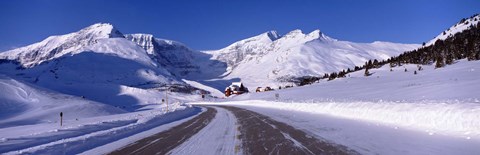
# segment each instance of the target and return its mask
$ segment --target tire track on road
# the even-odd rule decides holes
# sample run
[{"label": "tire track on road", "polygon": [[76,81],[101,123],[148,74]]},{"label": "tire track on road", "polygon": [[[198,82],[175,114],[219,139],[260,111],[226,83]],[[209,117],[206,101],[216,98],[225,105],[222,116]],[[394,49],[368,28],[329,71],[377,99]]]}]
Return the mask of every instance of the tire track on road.
[{"label": "tire track on road", "polygon": [[325,140],[320,140],[304,132],[284,123],[276,121],[264,115],[248,110],[240,108],[228,106],[219,106],[232,112],[235,116],[240,126],[241,137],[243,149],[245,154],[284,154],[288,155],[297,154],[312,154],[316,155],[327,154],[334,154],[338,155],[347,154],[360,154],[352,150],[351,150],[344,146],[328,142]]},{"label": "tire track on road", "polygon": [[165,154],[167,153],[187,140],[187,139],[196,134],[208,124],[210,123],[217,113],[216,109],[210,107],[206,107],[207,111],[202,113],[198,116],[190,120],[172,128],[166,131],[161,132],[149,137],[145,138],[113,152],[109,153],[111,155],[140,154]]}]

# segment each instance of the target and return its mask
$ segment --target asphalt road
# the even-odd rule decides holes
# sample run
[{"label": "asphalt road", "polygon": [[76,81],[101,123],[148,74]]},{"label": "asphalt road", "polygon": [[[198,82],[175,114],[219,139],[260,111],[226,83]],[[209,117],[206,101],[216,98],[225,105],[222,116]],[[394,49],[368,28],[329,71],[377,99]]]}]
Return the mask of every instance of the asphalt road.
[{"label": "asphalt road", "polygon": [[149,137],[145,138],[113,152],[109,153],[111,155],[125,155],[129,154],[140,155],[146,155],[161,154],[159,155],[167,154],[168,152],[184,142],[189,138],[197,133],[207,125],[215,116],[217,112],[214,108],[207,107],[207,111],[202,113],[194,118],[190,120],[172,128],[166,131],[161,132]]},{"label": "asphalt road", "polygon": [[[217,106],[232,112],[236,117],[240,132],[240,139],[242,143],[243,154],[261,155],[272,154],[284,155],[309,154],[317,155],[328,154],[358,154],[358,153],[343,146],[329,142],[325,140],[316,138],[306,133],[287,124],[273,120],[267,116],[248,110],[236,107],[228,106]],[[207,111],[194,118],[171,129],[154,135],[138,141],[125,147],[115,151],[109,154],[166,154],[170,151],[184,142],[204,128],[216,115],[217,111],[210,106],[206,106]]]},{"label": "asphalt road", "polygon": [[237,118],[240,128],[243,151],[246,154],[258,155],[273,154],[283,155],[308,154],[318,155],[325,154],[333,154],[337,155],[348,154],[359,154],[343,146],[338,145],[321,140],[309,135],[304,132],[284,123],[276,121],[264,115],[248,110],[230,106],[220,106],[232,112]]}]

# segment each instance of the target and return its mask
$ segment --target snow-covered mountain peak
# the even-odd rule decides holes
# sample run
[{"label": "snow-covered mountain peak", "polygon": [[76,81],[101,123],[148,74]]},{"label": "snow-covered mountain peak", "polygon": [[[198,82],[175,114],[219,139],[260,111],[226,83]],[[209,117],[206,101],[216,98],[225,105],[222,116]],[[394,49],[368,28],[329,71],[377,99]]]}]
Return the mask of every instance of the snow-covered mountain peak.
[{"label": "snow-covered mountain peak", "polygon": [[441,33],[433,39],[426,43],[425,46],[433,45],[437,40],[444,40],[449,37],[455,35],[455,34],[463,31],[470,28],[470,26],[477,25],[480,20],[480,16],[479,14],[475,14],[477,15],[474,15],[469,18],[465,18],[460,21],[446,30]]},{"label": "snow-covered mountain peak", "polygon": [[312,38],[314,38],[325,41],[337,41],[337,40],[330,37],[321,32],[319,29],[317,29],[313,31],[308,34],[307,33],[307,37]]},{"label": "snow-covered mountain peak", "polygon": [[238,41],[218,51],[224,52],[237,51],[239,47],[240,48],[248,48],[250,49],[255,48],[258,46],[263,46],[267,44],[270,44],[275,41],[282,38],[277,32],[272,30],[272,31],[265,32],[259,35],[245,39]]},{"label": "snow-covered mountain peak", "polygon": [[276,31],[272,30],[273,31],[269,31],[265,33],[270,39],[270,40],[274,41],[280,38],[281,37]]},{"label": "snow-covered mountain peak", "polygon": [[43,62],[58,58],[66,54],[73,52],[78,52],[83,50],[81,49],[86,49],[87,47],[97,43],[100,39],[111,38],[124,38],[123,34],[119,31],[112,25],[107,23],[97,23],[82,29],[76,32],[71,33],[63,35],[51,36],[47,38],[40,42],[30,45],[23,47],[0,53],[0,59],[4,59],[15,60],[19,62],[26,67],[31,67],[39,64]]},{"label": "snow-covered mountain peak", "polygon": [[291,31],[282,37],[283,40],[286,41],[291,42],[293,41],[299,43],[305,43],[313,40],[330,41],[335,41],[337,40],[330,37],[329,37],[324,34],[318,29],[315,30],[307,34],[303,33],[302,30],[298,29]]},{"label": "snow-covered mountain peak", "polygon": [[296,30],[293,30],[284,35],[284,37],[294,37],[303,36],[306,34],[303,34],[302,30],[298,29],[294,29]]},{"label": "snow-covered mountain peak", "polygon": [[277,33],[277,31],[271,30],[272,31],[268,31],[256,36],[249,38],[245,39],[239,42],[245,41],[243,42],[256,42],[269,43],[274,41],[282,37],[282,36]]},{"label": "snow-covered mountain peak", "polygon": [[112,24],[108,23],[97,23],[82,29],[76,33],[80,35],[84,35],[87,39],[87,37],[102,38],[124,38],[124,35],[113,26]]},{"label": "snow-covered mountain peak", "polygon": [[317,29],[313,31],[308,34],[310,36],[315,35],[320,36],[318,35],[323,35],[321,31],[318,29]]}]

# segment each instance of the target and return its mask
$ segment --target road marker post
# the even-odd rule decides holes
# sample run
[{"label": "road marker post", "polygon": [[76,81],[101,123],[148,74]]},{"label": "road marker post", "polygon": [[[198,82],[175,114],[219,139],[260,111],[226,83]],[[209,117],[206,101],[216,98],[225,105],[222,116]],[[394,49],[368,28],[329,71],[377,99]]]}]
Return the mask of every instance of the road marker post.
[{"label": "road marker post", "polygon": [[63,126],[63,112],[60,112],[60,125]]}]

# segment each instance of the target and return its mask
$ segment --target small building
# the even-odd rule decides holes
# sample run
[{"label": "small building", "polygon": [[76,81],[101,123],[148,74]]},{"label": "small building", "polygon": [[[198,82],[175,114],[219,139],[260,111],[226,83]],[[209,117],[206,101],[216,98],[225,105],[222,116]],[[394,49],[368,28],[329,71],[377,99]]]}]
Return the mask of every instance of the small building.
[{"label": "small building", "polygon": [[244,83],[238,82],[231,82],[233,83],[229,86],[225,88],[225,96],[229,97],[230,95],[235,94],[239,95],[240,94],[246,93],[248,92],[248,88],[247,88],[242,84]]},{"label": "small building", "polygon": [[260,92],[271,91],[273,90],[271,87],[267,86],[265,88],[259,87],[257,87],[256,92]]}]

